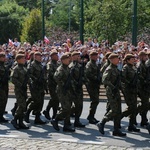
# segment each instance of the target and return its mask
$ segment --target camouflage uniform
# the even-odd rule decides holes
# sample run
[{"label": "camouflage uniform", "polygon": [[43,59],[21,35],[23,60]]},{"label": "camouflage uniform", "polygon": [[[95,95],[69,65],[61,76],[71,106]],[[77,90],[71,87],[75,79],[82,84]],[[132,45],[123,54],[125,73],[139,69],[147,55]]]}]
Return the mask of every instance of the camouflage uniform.
[{"label": "camouflage uniform", "polygon": [[[3,61],[0,61],[0,122],[5,122],[9,121],[7,120],[3,117],[3,115],[5,111],[6,106],[8,97],[8,85],[9,75],[8,70],[5,66]],[[5,57],[5,54],[2,55],[2,52],[0,55],[1,55],[0,57]]]},{"label": "camouflage uniform", "polygon": [[89,116],[86,118],[90,121],[88,122],[94,124],[98,122],[94,117],[94,116],[96,112],[97,107],[99,103],[99,94],[100,82],[98,78],[98,76],[100,72],[100,70],[97,65],[95,60],[90,60],[87,64],[84,71],[85,75],[86,84],[87,90],[89,94],[91,101]]},{"label": "camouflage uniform", "polygon": [[41,116],[40,112],[42,111],[44,100],[44,86],[46,85],[44,85],[46,78],[46,76],[44,72],[44,68],[42,66],[41,62],[40,62],[36,60],[35,59],[32,63],[30,68],[29,69],[29,75],[32,81],[32,88],[31,92],[32,100],[29,104],[27,110],[26,116],[25,117],[25,121],[29,123],[29,114],[33,109],[35,116],[36,114],[34,123],[37,124],[44,124],[45,122],[40,119],[40,114]]},{"label": "camouflage uniform", "polygon": [[74,125],[80,127],[78,126],[82,127],[86,126],[81,124],[79,119],[81,115],[83,107],[83,96],[82,81],[82,74],[83,70],[82,66],[77,62],[79,61],[74,61],[69,64],[69,68],[72,70],[73,68],[72,79],[72,101],[75,105],[75,121]]},{"label": "camouflage uniform", "polygon": [[[51,122],[55,130],[59,131],[58,122],[59,121],[64,120],[64,124],[63,131],[75,132],[74,131],[76,130],[72,128],[71,127],[68,121],[69,119],[70,121],[71,108],[72,100],[71,102],[72,97],[70,89],[71,87],[71,75],[68,67],[69,63],[68,62],[70,61],[69,59],[69,55],[66,53],[62,55],[61,59],[62,63],[57,69],[54,75],[54,78],[57,84],[57,94],[59,99],[60,105],[61,103],[61,108],[59,112],[56,116],[55,119],[51,120],[53,121]],[[63,61],[64,60],[66,60],[67,58],[67,63],[68,64],[64,64]]]},{"label": "camouflage uniform", "polygon": [[[120,76],[120,72],[117,68],[117,65],[115,65],[111,63],[107,68],[103,74],[102,79],[102,81],[104,85],[106,88],[106,93],[108,100],[110,104],[110,108],[111,108],[109,112],[103,117],[102,121],[97,124],[98,127],[100,132],[103,134],[104,134],[104,126],[106,122],[112,120],[113,118],[114,124],[114,128],[113,135],[118,136],[123,136],[127,135],[123,133],[118,129],[120,128],[121,114],[121,100],[120,91],[119,91],[121,83]],[[112,59],[118,57],[118,55],[116,54],[111,54],[109,57],[109,59]]]},{"label": "camouflage uniform", "polygon": [[50,60],[52,61],[47,64],[48,80],[48,86],[51,98],[46,108],[47,109],[43,111],[43,115],[44,114],[46,118],[50,120],[49,112],[51,107],[53,108],[53,114],[52,118],[55,118],[59,105],[59,101],[58,96],[56,92],[56,88],[57,84],[54,79],[54,74],[59,65],[57,61],[53,60]]},{"label": "camouflage uniform", "polygon": [[138,106],[138,112],[140,113],[141,117],[141,126],[142,126],[146,125],[148,120],[147,117],[148,108],[149,102],[149,91],[148,87],[147,74],[147,69],[148,69],[145,64],[145,62],[141,62],[143,61],[139,62],[137,65],[138,71],[138,77],[139,81],[138,88],[138,95],[141,100],[141,104],[139,105]]},{"label": "camouflage uniform", "polygon": [[[27,85],[28,79],[26,66],[25,68],[24,64],[20,64],[18,63],[13,69],[11,75],[11,80],[14,85],[14,90],[17,102],[17,108],[15,112],[14,118],[11,122],[16,129],[23,128],[23,129],[27,129],[30,128],[26,126],[23,122],[24,114],[26,110],[26,106],[27,90]],[[22,54],[20,54],[16,56],[19,59],[25,56]],[[19,119],[19,126],[17,120]]]},{"label": "camouflage uniform", "polygon": [[[122,90],[124,95],[125,101],[127,105],[128,106],[126,110],[122,112],[122,117],[126,117],[129,116],[129,125],[128,130],[131,131],[139,132],[140,130],[135,128],[134,124],[136,119],[137,107],[137,75],[136,68],[131,64],[128,63],[124,65],[122,71]],[[133,58],[135,57],[130,54],[129,53],[126,57],[126,58],[128,57]]]}]

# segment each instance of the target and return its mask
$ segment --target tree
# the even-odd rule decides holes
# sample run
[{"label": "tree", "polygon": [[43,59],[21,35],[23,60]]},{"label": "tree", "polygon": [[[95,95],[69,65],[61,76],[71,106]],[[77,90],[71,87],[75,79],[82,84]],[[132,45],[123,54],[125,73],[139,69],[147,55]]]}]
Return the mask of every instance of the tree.
[{"label": "tree", "polygon": [[1,26],[0,31],[0,41],[1,43],[5,43],[9,41],[8,40],[10,37],[11,39],[16,38],[14,37],[20,38],[20,35],[22,27],[22,22],[24,17],[28,12],[29,11],[25,9],[21,6],[17,6],[19,5],[15,2],[11,1],[6,0],[8,1],[4,1],[0,7],[0,28]]},{"label": "tree", "polygon": [[30,12],[29,16],[26,17],[24,21],[23,26],[21,38],[22,43],[23,42],[27,41],[31,43],[32,44],[36,41],[40,40],[41,38],[42,40],[42,22],[41,11],[38,9],[34,9]]}]

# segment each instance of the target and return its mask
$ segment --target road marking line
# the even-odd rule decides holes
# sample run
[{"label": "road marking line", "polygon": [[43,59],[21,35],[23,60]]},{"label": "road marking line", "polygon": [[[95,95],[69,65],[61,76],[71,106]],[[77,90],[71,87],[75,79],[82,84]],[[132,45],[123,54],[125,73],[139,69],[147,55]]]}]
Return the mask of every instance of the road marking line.
[{"label": "road marking line", "polygon": [[58,139],[58,141],[69,142],[71,142],[83,144],[96,144],[100,145],[105,144],[105,142],[97,141],[91,141],[85,140],[71,139]]},{"label": "road marking line", "polygon": [[9,137],[7,138],[19,137],[19,135],[8,135],[0,134],[0,137]]}]

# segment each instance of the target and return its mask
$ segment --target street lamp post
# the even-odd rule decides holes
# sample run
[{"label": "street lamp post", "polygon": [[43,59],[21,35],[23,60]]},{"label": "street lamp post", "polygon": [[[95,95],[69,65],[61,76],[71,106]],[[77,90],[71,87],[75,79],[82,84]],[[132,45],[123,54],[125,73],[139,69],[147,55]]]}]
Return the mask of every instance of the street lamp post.
[{"label": "street lamp post", "polygon": [[83,33],[84,31],[84,23],[83,14],[84,10],[83,5],[83,0],[80,0],[80,40],[82,43],[83,45],[84,41]]},{"label": "street lamp post", "polygon": [[44,0],[42,0],[42,38],[44,41],[45,31],[45,26],[44,13]]},{"label": "street lamp post", "polygon": [[132,25],[132,45],[137,46],[137,0],[134,0],[133,8],[133,12]]}]

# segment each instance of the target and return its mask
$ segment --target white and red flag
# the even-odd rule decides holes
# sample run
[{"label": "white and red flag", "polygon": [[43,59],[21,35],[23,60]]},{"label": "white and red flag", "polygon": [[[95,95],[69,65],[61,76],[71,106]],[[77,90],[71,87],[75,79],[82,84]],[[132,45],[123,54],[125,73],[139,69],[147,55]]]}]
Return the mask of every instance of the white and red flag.
[{"label": "white and red flag", "polygon": [[14,44],[14,43],[10,38],[9,40],[9,44],[8,42],[9,46],[13,46]]},{"label": "white and red flag", "polygon": [[45,36],[44,37],[44,42],[47,44],[49,44],[50,40]]}]

